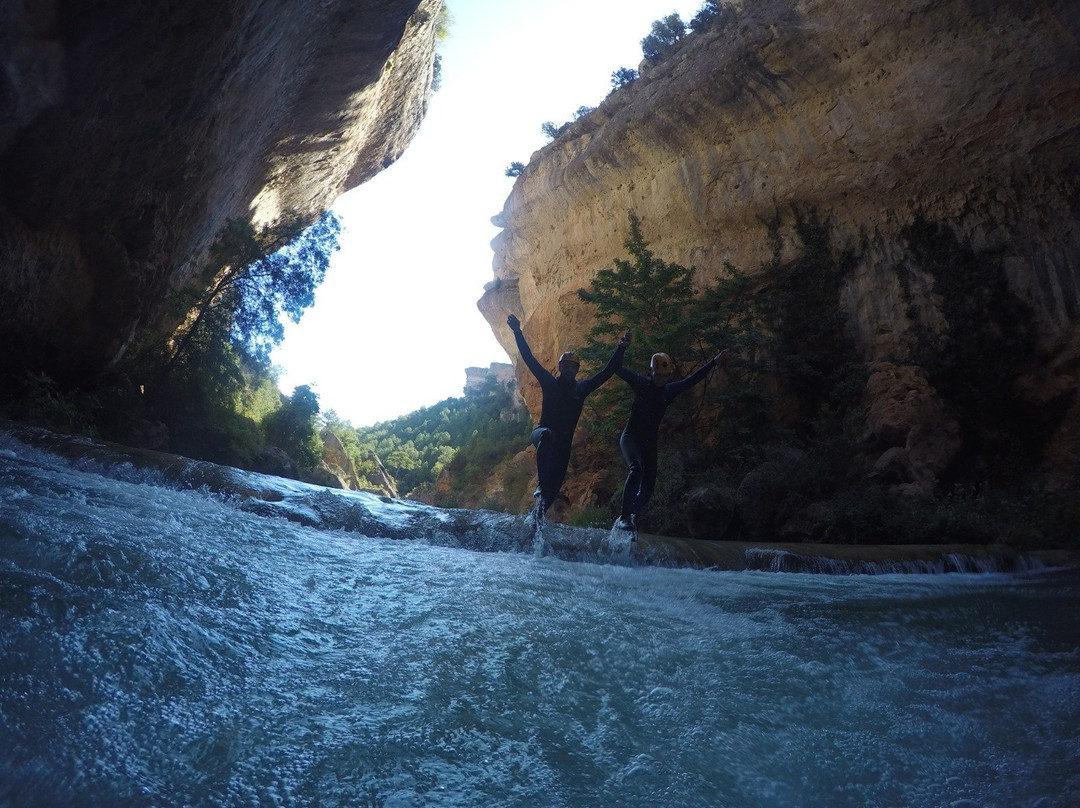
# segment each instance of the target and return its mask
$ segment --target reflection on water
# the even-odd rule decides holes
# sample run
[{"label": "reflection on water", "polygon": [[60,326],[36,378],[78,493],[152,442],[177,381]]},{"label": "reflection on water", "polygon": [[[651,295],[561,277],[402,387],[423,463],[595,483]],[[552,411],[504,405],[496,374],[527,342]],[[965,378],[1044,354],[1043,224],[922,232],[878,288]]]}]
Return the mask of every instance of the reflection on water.
[{"label": "reflection on water", "polygon": [[[1074,574],[822,576],[714,572],[567,561],[531,552],[531,534],[504,552],[472,552],[438,542],[378,539],[277,517],[205,488],[184,490],[173,481],[111,471],[10,445],[0,452],[0,732],[0,805],[565,806],[1071,806],[1080,789],[1080,582]],[[514,528],[432,510],[401,524],[472,533],[497,547]]]}]

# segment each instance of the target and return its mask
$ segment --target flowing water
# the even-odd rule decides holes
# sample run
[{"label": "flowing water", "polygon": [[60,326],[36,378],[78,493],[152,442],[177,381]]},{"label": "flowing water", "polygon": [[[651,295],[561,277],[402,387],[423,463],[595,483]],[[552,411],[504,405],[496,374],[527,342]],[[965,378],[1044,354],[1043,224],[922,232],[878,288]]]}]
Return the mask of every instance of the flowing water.
[{"label": "flowing water", "polygon": [[[147,472],[127,463],[51,453],[0,434],[0,790],[0,806],[764,806],[1072,807],[1080,795],[1080,578],[1073,572],[929,575],[824,575],[714,571],[615,563],[621,552],[572,560],[536,553],[520,518],[456,513],[306,489],[294,483],[234,474],[259,497],[241,497],[182,472]],[[352,501],[364,503],[368,517],[340,516]]]}]

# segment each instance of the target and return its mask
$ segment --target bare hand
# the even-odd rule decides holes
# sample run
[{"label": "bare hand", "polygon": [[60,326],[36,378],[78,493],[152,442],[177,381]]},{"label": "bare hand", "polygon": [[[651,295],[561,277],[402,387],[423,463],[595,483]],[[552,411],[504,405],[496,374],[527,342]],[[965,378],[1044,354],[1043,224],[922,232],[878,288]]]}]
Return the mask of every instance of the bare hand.
[{"label": "bare hand", "polygon": [[514,314],[510,314],[507,318],[507,323],[511,330],[516,332],[520,330],[520,321]]}]

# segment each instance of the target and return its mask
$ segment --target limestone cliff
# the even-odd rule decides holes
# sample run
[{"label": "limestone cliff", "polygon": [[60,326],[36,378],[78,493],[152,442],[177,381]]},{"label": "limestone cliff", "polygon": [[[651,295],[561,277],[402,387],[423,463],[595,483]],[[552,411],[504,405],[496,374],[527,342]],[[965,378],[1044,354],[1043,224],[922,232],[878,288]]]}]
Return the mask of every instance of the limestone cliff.
[{"label": "limestone cliff", "polygon": [[[767,224],[780,211],[787,259],[793,258],[791,207],[818,210],[831,221],[836,242],[861,244],[859,263],[845,285],[842,303],[867,364],[887,358],[898,365],[879,366],[870,394],[901,399],[918,372],[907,367],[917,334],[941,325],[932,279],[912,269],[915,281],[903,290],[897,269],[907,261],[898,234],[920,215],[951,227],[964,244],[978,250],[1000,250],[1010,288],[1033,308],[1040,345],[1028,383],[1030,398],[1071,395],[1073,407],[1047,451],[1074,458],[1080,446],[1080,196],[1080,6],[1066,0],[975,2],[967,0],[768,0],[745,4],[732,24],[688,37],[681,50],[608,98],[553,143],[534,154],[494,223],[504,228],[494,241],[494,277],[478,304],[502,344],[516,357],[505,314],[517,313],[536,355],[546,362],[583,341],[592,314],[575,294],[602,268],[624,254],[628,209],[637,212],[651,249],[662,259],[696,268],[700,285],[715,277],[725,261],[752,274],[770,257]],[[927,443],[924,419],[933,395],[921,382],[911,400],[919,403],[894,441],[902,448],[916,432],[926,468],[909,469],[909,479],[933,473],[951,436]],[[538,412],[539,390],[521,365],[517,377],[532,412]]]},{"label": "limestone cliff", "polygon": [[158,320],[166,293],[191,283],[202,255],[229,219],[238,218],[260,226],[292,215],[310,223],[342,193],[391,164],[407,146],[425,112],[432,79],[435,18],[442,0],[272,0],[105,2],[43,0],[0,5],[0,330],[5,364],[19,363],[72,381],[100,370],[119,355],[134,334]]}]

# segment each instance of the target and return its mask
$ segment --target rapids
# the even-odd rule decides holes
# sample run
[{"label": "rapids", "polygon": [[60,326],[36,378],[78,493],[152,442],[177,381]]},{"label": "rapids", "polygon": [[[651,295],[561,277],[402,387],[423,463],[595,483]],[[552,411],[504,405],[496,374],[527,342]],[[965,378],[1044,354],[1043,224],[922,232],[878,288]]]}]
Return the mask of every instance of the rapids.
[{"label": "rapids", "polygon": [[673,806],[848,806],[1073,807],[1080,788],[1080,576],[1068,570],[969,574],[799,575],[634,563],[602,533],[547,526],[565,547],[578,540],[580,553],[537,551],[522,518],[476,512],[450,512],[185,462],[149,469],[91,446],[51,450],[0,431],[0,732],[0,806]]}]

